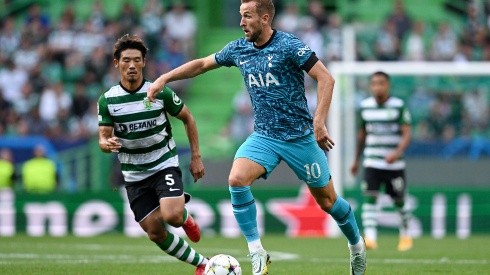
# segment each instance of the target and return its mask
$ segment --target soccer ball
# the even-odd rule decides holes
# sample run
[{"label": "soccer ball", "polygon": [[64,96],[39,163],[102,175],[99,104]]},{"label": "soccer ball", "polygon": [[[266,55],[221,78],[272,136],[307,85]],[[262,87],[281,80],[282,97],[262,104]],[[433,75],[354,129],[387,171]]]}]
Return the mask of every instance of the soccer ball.
[{"label": "soccer ball", "polygon": [[242,274],[240,265],[238,261],[232,256],[223,254],[219,254],[211,258],[208,262],[205,268],[204,275],[240,275]]}]

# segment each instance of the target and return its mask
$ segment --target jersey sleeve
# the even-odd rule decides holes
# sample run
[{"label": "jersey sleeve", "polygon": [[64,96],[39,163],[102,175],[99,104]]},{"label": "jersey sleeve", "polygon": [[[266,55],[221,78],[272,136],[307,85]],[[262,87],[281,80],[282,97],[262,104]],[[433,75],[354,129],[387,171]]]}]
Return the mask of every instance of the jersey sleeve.
[{"label": "jersey sleeve", "polygon": [[293,35],[289,44],[289,47],[293,61],[296,65],[306,71],[309,71],[314,63],[311,65],[307,64],[312,62],[309,60],[312,59],[316,62],[318,59],[313,51],[305,44],[298,38],[294,36]]},{"label": "jersey sleeve", "polygon": [[400,124],[406,124],[410,125],[412,122],[411,114],[409,110],[406,105],[403,105],[402,110],[401,108]]},{"label": "jersey sleeve", "polygon": [[164,108],[166,112],[167,112],[171,115],[174,116],[178,115],[184,106],[184,103],[180,97],[171,89],[167,87],[165,87],[163,91],[159,94],[158,98],[163,100],[164,104]]},{"label": "jersey sleeve", "polygon": [[99,126],[113,126],[114,124],[108,109],[107,99],[105,97],[103,93],[99,98],[97,105],[98,117],[98,122]]},{"label": "jersey sleeve", "polygon": [[356,111],[356,123],[357,129],[365,129],[366,122],[363,120],[362,115],[362,108],[358,107]]},{"label": "jersey sleeve", "polygon": [[233,49],[235,48],[236,42],[237,41],[233,41],[229,43],[224,47],[224,48],[215,54],[215,60],[217,64],[228,67],[235,66],[236,66],[235,62],[233,59],[232,53],[234,52]]}]

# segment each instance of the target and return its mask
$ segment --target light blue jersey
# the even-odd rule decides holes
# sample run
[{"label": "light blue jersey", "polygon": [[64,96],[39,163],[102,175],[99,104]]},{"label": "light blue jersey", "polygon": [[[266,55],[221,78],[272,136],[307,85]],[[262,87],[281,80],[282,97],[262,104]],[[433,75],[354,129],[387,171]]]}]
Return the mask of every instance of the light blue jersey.
[{"label": "light blue jersey", "polygon": [[303,70],[308,71],[318,60],[309,47],[292,34],[274,30],[272,37],[265,45],[258,47],[244,38],[238,39],[229,43],[219,52],[215,54],[216,62],[220,65],[229,67],[234,66],[238,67],[244,79],[248,91],[250,95],[254,112],[254,131],[265,136],[280,140],[289,140],[304,136],[313,132],[312,117],[308,109],[304,86],[304,74]]}]

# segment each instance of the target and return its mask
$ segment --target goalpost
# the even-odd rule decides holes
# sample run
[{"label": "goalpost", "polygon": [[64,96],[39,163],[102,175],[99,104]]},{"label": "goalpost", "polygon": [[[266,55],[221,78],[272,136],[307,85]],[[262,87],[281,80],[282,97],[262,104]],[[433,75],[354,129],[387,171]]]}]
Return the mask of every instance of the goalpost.
[{"label": "goalpost", "polygon": [[[337,192],[342,193],[343,187],[353,187],[355,179],[351,175],[349,170],[355,153],[356,131],[355,111],[356,83],[356,77],[367,77],[375,71],[383,71],[392,76],[411,76],[421,78],[434,76],[462,78],[468,82],[479,81],[471,78],[472,77],[488,77],[490,81],[490,62],[470,62],[466,63],[456,62],[333,62],[327,65],[329,69],[336,81],[328,121],[328,130],[336,145],[329,153],[329,164]],[[486,83],[470,83],[485,85]],[[397,84],[392,81],[392,87]],[[395,97],[398,94],[392,93]],[[464,78],[469,77],[468,81]]]}]

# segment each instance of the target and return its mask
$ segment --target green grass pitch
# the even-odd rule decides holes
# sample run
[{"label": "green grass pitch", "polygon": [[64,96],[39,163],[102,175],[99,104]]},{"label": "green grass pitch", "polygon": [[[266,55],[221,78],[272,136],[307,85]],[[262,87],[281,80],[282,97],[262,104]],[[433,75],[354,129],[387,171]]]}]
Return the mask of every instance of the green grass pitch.
[{"label": "green grass pitch", "polygon": [[[171,258],[162,252],[146,238],[131,238],[118,234],[87,238],[65,237],[28,237],[20,235],[13,237],[0,237],[0,274],[194,274],[194,267]],[[448,237],[440,240],[424,237],[415,240],[413,250],[401,253],[396,250],[397,235],[385,235],[380,237],[378,250],[368,252],[368,263],[367,274],[490,274],[490,235],[477,235],[465,240]],[[348,251],[346,242],[343,238],[331,239],[306,238],[302,239],[291,239],[277,235],[265,235],[262,242],[270,252],[272,261],[269,272],[273,275],[312,274],[348,274]],[[208,237],[204,236],[198,244],[192,244],[195,249],[209,257],[221,253],[233,255],[241,264],[244,274],[251,274],[251,270],[244,239],[227,239],[219,237]]]}]

